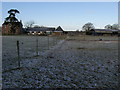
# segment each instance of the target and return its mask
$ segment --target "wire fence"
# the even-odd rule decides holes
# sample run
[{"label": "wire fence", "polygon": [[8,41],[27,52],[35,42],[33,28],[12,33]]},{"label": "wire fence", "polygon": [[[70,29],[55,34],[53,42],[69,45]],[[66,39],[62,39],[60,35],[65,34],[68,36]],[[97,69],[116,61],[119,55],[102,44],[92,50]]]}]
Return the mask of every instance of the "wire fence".
[{"label": "wire fence", "polygon": [[57,45],[60,41],[66,38],[66,36],[3,36],[2,39],[2,57],[3,63],[2,61],[3,67],[2,65],[3,69],[10,68],[8,69],[15,67],[20,67],[20,61],[25,59],[32,58],[37,56],[42,55],[44,54],[46,50],[48,50],[53,47]]},{"label": "wire fence", "polygon": [[17,67],[21,67],[20,62],[28,59],[29,61],[30,57],[32,59],[38,56],[43,55],[47,51],[45,50],[50,50],[51,48],[56,46],[60,41],[66,39],[67,36],[67,41],[73,40],[76,41],[76,40],[79,41],[101,41],[99,40],[106,41],[116,41],[119,39],[115,36],[114,35],[111,39],[111,36],[97,36],[81,35],[75,36],[63,35],[59,36],[59,35],[57,36],[3,36],[2,39],[2,68],[3,70],[10,69]]}]

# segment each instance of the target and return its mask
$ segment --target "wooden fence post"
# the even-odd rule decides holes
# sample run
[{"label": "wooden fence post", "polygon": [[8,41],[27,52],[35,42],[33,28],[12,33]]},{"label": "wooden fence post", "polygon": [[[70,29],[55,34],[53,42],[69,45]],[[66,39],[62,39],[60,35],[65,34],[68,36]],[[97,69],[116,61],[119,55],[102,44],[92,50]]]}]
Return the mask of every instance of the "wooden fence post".
[{"label": "wooden fence post", "polygon": [[58,36],[56,36],[55,44],[56,43],[57,45],[57,42]]},{"label": "wooden fence post", "polygon": [[38,37],[36,35],[36,56],[38,56]]},{"label": "wooden fence post", "polygon": [[19,41],[17,41],[17,49],[18,61],[18,65],[20,68],[20,54],[19,45]]},{"label": "wooden fence post", "polygon": [[54,45],[56,45],[56,36],[54,36]]},{"label": "wooden fence post", "polygon": [[48,51],[49,49],[49,34],[48,36]]}]

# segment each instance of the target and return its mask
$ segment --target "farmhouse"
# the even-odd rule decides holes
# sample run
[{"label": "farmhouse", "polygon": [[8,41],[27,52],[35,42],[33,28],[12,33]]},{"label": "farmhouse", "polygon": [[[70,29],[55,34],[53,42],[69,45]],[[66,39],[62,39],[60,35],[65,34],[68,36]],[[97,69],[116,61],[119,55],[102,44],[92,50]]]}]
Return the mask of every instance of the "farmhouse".
[{"label": "farmhouse", "polygon": [[27,28],[26,30],[29,36],[30,35],[45,35],[52,34],[54,32],[55,28],[51,27],[36,27],[32,28]]},{"label": "farmhouse", "polygon": [[22,32],[22,21],[21,20],[19,21],[15,16],[16,13],[19,13],[19,11],[15,9],[12,9],[8,11],[9,16],[6,18],[5,19],[4,23],[2,25],[2,34],[8,34],[6,35],[13,34],[21,34]]},{"label": "farmhouse", "polygon": [[21,34],[22,32],[22,25],[21,21],[19,22],[4,22],[2,25],[2,34],[4,35],[17,34]]},{"label": "farmhouse", "polygon": [[41,27],[27,28],[26,30],[29,36],[30,35],[62,35],[64,31],[63,30],[60,26],[56,29],[53,27]]},{"label": "farmhouse", "polygon": [[106,29],[93,29],[90,31],[92,35],[118,35],[118,30]]},{"label": "farmhouse", "polygon": [[64,31],[59,25],[55,31],[54,31],[53,35],[62,35]]}]

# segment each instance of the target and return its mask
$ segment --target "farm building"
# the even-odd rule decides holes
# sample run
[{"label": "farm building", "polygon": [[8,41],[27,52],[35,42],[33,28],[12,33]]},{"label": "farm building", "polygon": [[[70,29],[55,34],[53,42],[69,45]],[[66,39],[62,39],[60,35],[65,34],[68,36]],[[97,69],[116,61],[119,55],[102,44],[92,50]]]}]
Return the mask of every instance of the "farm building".
[{"label": "farm building", "polygon": [[106,29],[93,29],[89,32],[93,35],[118,35],[118,30]]},{"label": "farm building", "polygon": [[51,27],[36,27],[32,28],[27,28],[26,30],[29,36],[30,35],[45,35],[52,34],[54,32],[55,28]]},{"label": "farm building", "polygon": [[21,34],[22,32],[22,25],[23,27],[21,19],[19,22],[18,20],[15,16],[16,13],[19,13],[19,11],[15,9],[12,9],[8,11],[9,16],[6,18],[5,19],[4,23],[2,25],[2,32],[3,36],[5,33],[6,35],[13,34]]},{"label": "farm building", "polygon": [[2,25],[2,34],[4,35],[17,34],[21,34],[22,32],[22,25],[21,21],[19,22],[4,22]]},{"label": "farm building", "polygon": [[78,35],[82,33],[78,31],[77,31],[66,31],[65,33],[71,36]]},{"label": "farm building", "polygon": [[54,31],[53,35],[62,35],[64,31],[59,25],[55,31]]}]

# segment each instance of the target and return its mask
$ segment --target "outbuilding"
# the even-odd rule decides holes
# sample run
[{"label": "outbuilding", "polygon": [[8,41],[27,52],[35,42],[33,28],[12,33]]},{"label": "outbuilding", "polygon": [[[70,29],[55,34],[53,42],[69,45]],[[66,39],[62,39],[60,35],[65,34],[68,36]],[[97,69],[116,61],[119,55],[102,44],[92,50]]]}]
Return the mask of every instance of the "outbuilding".
[{"label": "outbuilding", "polygon": [[33,27],[35,28],[27,28],[26,30],[29,36],[30,35],[49,35],[53,33],[55,29],[56,28],[50,27],[37,27],[39,28]]},{"label": "outbuilding", "polygon": [[62,35],[64,31],[59,25],[56,30],[55,30],[53,34],[56,35]]},{"label": "outbuilding", "polygon": [[92,33],[90,34],[95,35],[118,35],[118,30],[106,29],[93,29],[89,31]]}]

